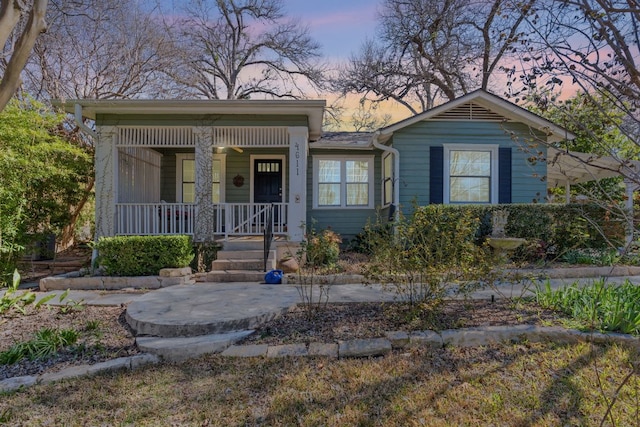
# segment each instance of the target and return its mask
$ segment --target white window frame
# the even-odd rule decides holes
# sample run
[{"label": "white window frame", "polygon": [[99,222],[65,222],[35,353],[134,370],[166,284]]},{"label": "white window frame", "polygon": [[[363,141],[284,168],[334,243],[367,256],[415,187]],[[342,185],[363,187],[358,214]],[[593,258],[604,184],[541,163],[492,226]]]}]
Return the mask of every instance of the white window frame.
[{"label": "white window frame", "polygon": [[[313,209],[373,209],[374,205],[374,162],[375,156],[355,156],[323,155],[313,155]],[[319,176],[319,160],[326,160],[339,161],[341,170],[340,193],[340,205],[330,206],[319,205],[318,200]],[[351,206],[347,206],[346,202],[347,198],[346,191],[346,161],[364,161],[368,162],[368,176],[367,180],[368,188],[368,205]]]},{"label": "white window frame", "polygon": [[[176,199],[177,203],[182,203],[182,160],[195,160],[195,153],[176,153]],[[220,160],[221,164],[220,194],[220,203],[225,203],[225,196],[226,163],[226,154],[212,154],[212,158],[216,160]]]},{"label": "white window frame", "polygon": [[[444,181],[443,196],[443,204],[451,204],[450,199],[450,151],[466,151],[491,152],[490,181],[490,202],[479,202],[479,204],[498,204],[499,178],[498,174],[499,172],[498,162],[499,148],[499,144],[443,144],[444,151],[443,180]],[[457,204],[460,202],[453,202]]]},{"label": "white window frame", "polygon": [[[390,206],[393,202],[394,182],[394,170],[393,172],[394,165],[393,160],[392,153],[387,153],[382,156],[381,163],[382,178],[381,183],[381,196],[382,206],[386,207]],[[386,189],[386,181],[389,180],[391,185],[390,192],[387,198]],[[390,160],[390,165],[389,170],[385,167],[387,160]]]}]

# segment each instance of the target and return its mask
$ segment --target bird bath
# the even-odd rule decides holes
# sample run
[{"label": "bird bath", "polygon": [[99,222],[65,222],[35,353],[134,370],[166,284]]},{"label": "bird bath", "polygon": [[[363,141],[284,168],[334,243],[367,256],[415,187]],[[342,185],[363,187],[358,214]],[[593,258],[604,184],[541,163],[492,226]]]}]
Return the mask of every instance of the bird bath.
[{"label": "bird bath", "polygon": [[487,240],[489,245],[493,248],[499,251],[507,251],[507,252],[515,250],[527,240],[522,238],[504,237],[488,237]]},{"label": "bird bath", "polygon": [[492,222],[493,230],[491,235],[487,239],[488,244],[492,247],[501,258],[505,258],[508,253],[513,251],[526,242],[526,239],[513,237],[506,237],[505,232],[505,228],[509,212],[505,210],[497,210],[492,215]]}]

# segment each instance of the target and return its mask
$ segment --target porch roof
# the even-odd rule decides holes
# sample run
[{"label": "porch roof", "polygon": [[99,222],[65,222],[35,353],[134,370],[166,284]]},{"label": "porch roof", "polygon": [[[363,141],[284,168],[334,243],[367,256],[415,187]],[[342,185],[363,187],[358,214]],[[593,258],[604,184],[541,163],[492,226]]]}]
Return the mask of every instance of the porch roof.
[{"label": "porch roof", "polygon": [[53,100],[53,105],[59,106],[69,113],[74,113],[76,104],[81,106],[83,117],[95,120],[97,115],[102,114],[177,114],[208,114],[247,115],[251,114],[260,115],[304,115],[308,117],[309,137],[312,142],[320,138],[322,131],[323,114],[326,104],[326,100],[89,100]]},{"label": "porch roof", "polygon": [[582,183],[610,177],[622,176],[637,182],[640,171],[640,161],[630,160],[626,160],[609,156],[599,156],[595,154],[563,150],[552,147],[547,147],[547,178],[549,187],[554,187]]}]

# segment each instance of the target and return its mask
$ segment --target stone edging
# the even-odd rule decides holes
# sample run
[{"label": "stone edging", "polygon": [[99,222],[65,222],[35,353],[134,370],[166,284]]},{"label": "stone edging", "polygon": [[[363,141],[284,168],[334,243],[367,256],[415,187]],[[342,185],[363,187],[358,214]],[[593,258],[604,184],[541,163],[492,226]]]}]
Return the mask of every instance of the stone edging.
[{"label": "stone edging", "polygon": [[69,367],[57,372],[31,376],[24,376],[8,378],[0,381],[0,393],[10,392],[37,384],[47,384],[61,380],[93,375],[104,372],[113,371],[123,369],[132,370],[150,364],[156,364],[160,362],[160,358],[151,354],[143,353],[137,355],[118,358],[90,365],[82,365]]},{"label": "stone edging", "polygon": [[[546,327],[531,325],[517,325],[513,326],[492,326],[444,330],[439,332],[427,330],[408,333],[401,331],[387,332],[385,337],[381,338],[358,339],[343,341],[336,343],[321,343],[313,342],[308,345],[301,343],[270,346],[266,344],[230,345],[220,355],[230,357],[301,357],[305,356],[337,358],[347,358],[381,356],[388,354],[394,349],[399,350],[420,347],[426,347],[436,349],[448,346],[467,347],[475,347],[504,342],[517,342],[525,340],[532,342],[552,341],[563,343],[589,342],[598,343],[611,342],[629,346],[640,351],[640,339],[627,334],[586,332],[558,327]],[[0,393],[13,391],[36,384],[47,384],[55,381],[123,369],[132,370],[150,364],[156,364],[163,360],[171,360],[147,353],[143,353],[133,356],[119,358],[91,365],[72,366],[58,372],[32,376],[13,377],[0,381]]]},{"label": "stone edging", "polygon": [[[548,279],[573,279],[588,278],[611,277],[636,276],[640,275],[640,266],[629,266],[622,265],[618,266],[605,266],[601,267],[595,266],[560,267],[545,269],[508,269],[504,272],[521,277],[533,278],[541,280]],[[365,283],[366,281],[365,276],[358,274],[337,274],[335,275],[319,275],[314,277],[315,284],[335,285]],[[283,278],[283,284],[296,284],[298,276],[294,273],[286,273]]]},{"label": "stone edging", "polygon": [[613,333],[584,332],[560,327],[546,327],[531,325],[517,325],[515,326],[491,326],[461,329],[444,330],[439,332],[426,330],[408,333],[401,331],[387,332],[384,338],[359,339],[329,343],[292,344],[278,345],[255,344],[245,345],[232,345],[222,352],[222,356],[247,357],[321,356],[336,358],[383,356],[395,349],[405,349],[419,347],[441,348],[446,346],[475,347],[504,342],[515,342],[526,340],[531,342],[552,341],[564,343],[589,342],[598,343],[613,342],[631,346],[640,350],[640,340],[630,335]]},{"label": "stone edging", "polygon": [[110,276],[80,276],[78,272],[69,273],[61,275],[42,278],[39,282],[39,287],[40,291],[60,290],[120,290],[128,288],[141,289],[157,289],[176,285],[195,284],[190,266],[183,268],[171,268],[161,269],[158,276],[140,276],[130,277],[124,276],[120,277]]}]

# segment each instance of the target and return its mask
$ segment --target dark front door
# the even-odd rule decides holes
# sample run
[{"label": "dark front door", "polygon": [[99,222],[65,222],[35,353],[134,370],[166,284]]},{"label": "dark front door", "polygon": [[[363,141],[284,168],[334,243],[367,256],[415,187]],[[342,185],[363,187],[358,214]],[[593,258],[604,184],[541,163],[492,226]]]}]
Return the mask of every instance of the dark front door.
[{"label": "dark front door", "polygon": [[282,160],[278,159],[261,159],[254,162],[254,203],[278,203],[282,202]]}]

